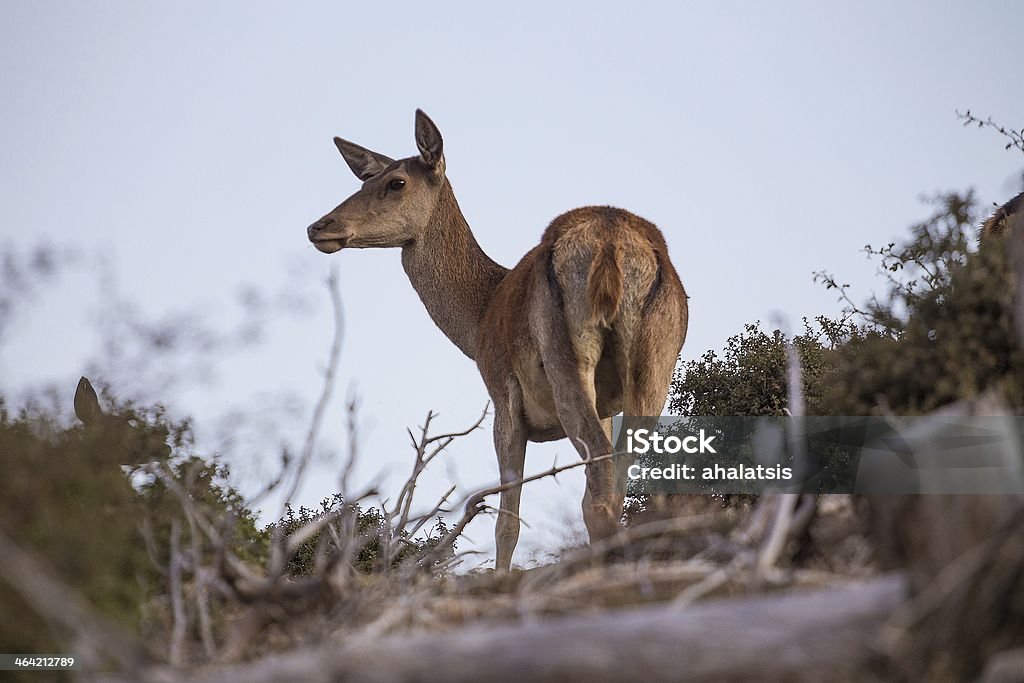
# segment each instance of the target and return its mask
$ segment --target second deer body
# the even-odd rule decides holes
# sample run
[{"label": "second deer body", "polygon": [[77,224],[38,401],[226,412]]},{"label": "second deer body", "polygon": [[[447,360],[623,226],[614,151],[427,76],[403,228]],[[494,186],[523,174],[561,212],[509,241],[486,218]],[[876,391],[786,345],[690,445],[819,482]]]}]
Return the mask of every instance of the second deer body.
[{"label": "second deer body", "polygon": [[[687,298],[658,228],[628,211],[609,207],[586,207],[567,212],[551,223],[540,242],[511,271],[497,264],[481,250],[461,212],[446,176],[441,135],[431,120],[418,110],[415,129],[419,155],[396,161],[336,137],[335,142],[350,168],[364,183],[360,190],[306,230],[309,238],[325,254],[345,248],[401,247],[403,267],[435,323],[465,354],[476,361],[494,406],[494,440],[502,481],[514,481],[523,477],[527,441],[548,441],[568,437],[583,458],[611,454],[611,417],[622,411],[626,416],[651,416],[660,414],[687,328]],[[587,484],[583,502],[584,519],[592,541],[615,532],[622,514],[628,458],[620,457],[587,464]],[[508,569],[519,534],[520,487],[503,491],[495,534],[498,570]]]}]

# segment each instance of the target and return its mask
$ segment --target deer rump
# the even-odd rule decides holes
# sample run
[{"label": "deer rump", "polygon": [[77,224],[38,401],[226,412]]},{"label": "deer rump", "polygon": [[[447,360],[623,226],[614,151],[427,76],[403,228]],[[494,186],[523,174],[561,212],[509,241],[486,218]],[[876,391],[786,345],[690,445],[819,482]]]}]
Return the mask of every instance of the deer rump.
[{"label": "deer rump", "polygon": [[[524,258],[500,287],[487,316],[497,329],[509,332],[514,320],[528,321],[527,328],[508,334],[517,342],[503,349],[482,339],[478,362],[485,377],[499,378],[509,369],[520,385],[511,389],[513,411],[520,407],[530,441],[549,441],[590,429],[565,424],[585,417],[580,412],[602,419],[622,412],[629,374],[641,372],[655,359],[647,358],[650,343],[635,343],[653,335],[679,336],[676,324],[686,311],[674,312],[665,319],[668,329],[658,331],[658,309],[671,304],[673,299],[661,290],[665,279],[674,275],[660,232],[652,224],[624,210],[607,207],[584,207],[556,217],[545,233],[540,245]],[[673,363],[682,340],[670,351]],[[501,350],[511,353],[507,367]],[[489,390],[505,390],[488,381]],[[593,433],[596,443],[608,444]]]}]

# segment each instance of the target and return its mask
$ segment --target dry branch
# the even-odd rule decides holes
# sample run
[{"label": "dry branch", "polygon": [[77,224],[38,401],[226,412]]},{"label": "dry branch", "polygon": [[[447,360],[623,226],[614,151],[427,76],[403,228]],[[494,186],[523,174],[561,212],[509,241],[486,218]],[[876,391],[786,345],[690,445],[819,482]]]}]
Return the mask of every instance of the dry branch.
[{"label": "dry branch", "polygon": [[293,651],[229,668],[217,668],[178,676],[166,669],[151,671],[147,679],[196,683],[258,683],[297,680],[313,683],[333,681],[468,681],[493,680],[544,681],[586,680],[591,683],[628,679],[654,681],[712,680],[819,681],[863,680],[874,655],[871,646],[879,628],[904,597],[903,581],[894,575],[866,583],[818,591],[705,602],[682,611],[662,606],[607,612],[595,617],[567,617],[512,625],[485,627],[476,625],[442,633],[383,638],[344,648],[333,644]]},{"label": "dry branch", "polygon": [[[326,408],[333,393],[336,373],[340,358],[344,328],[342,304],[336,269],[332,268],[326,281],[332,305],[334,324],[334,330],[320,395],[316,403],[299,460],[295,468],[291,483],[283,499],[283,506],[293,500],[301,484],[306,469],[312,458]],[[283,539],[279,535],[279,531],[275,529],[269,570],[271,574],[276,576],[281,574],[287,561]],[[283,508],[279,517],[285,512]]]},{"label": "dry branch", "polygon": [[479,490],[466,498],[463,507],[464,511],[462,516],[443,538],[438,543],[436,547],[421,560],[422,565],[429,566],[434,562],[444,559],[446,555],[450,555],[456,541],[462,534],[469,523],[480,513],[489,508],[483,501],[489,496],[495,495],[507,490],[547,477],[555,477],[561,472],[613,458],[623,453],[613,452],[604,455],[592,457],[565,465],[554,465],[549,469],[505,483]]}]

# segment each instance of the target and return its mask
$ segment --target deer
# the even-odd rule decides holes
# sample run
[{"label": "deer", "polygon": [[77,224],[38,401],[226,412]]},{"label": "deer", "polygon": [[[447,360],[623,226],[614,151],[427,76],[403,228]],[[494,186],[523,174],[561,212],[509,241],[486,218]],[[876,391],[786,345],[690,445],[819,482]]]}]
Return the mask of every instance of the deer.
[{"label": "deer", "polygon": [[503,487],[495,526],[496,572],[509,571],[520,531],[520,499],[527,443],[569,439],[585,462],[586,486],[581,506],[591,544],[620,530],[630,460],[612,450],[612,417],[622,412],[624,416],[660,416],[688,326],[688,296],[669,258],[665,239],[657,226],[624,209],[602,206],[577,207],[553,219],[537,244],[511,270],[496,263],[481,248],[459,206],[447,175],[442,135],[424,111],[416,109],[414,134],[418,155],[396,160],[336,136],[333,142],[350,169],[362,183],[361,188],[307,228],[307,238],[320,253],[331,254],[343,249],[400,248],[403,268],[434,323],[466,356],[475,361],[493,406],[493,440]]},{"label": "deer", "polygon": [[1021,192],[996,210],[990,217],[983,222],[980,232],[980,241],[992,238],[997,238],[1010,233],[1013,227],[1021,222],[1021,217],[1024,213],[1024,192]]},{"label": "deer", "polygon": [[147,429],[134,422],[133,418],[104,411],[100,404],[97,393],[89,379],[82,375],[77,385],[73,400],[74,412],[98,452],[108,453],[107,457],[112,457],[123,460],[122,465],[130,465],[140,461],[164,460],[171,455],[172,449],[166,442],[168,435],[167,429],[163,427]]}]

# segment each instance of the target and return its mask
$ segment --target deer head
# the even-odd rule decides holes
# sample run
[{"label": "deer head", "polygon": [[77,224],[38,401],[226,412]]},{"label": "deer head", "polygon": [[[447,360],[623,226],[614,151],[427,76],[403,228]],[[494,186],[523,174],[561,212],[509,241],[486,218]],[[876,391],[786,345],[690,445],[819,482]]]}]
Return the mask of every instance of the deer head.
[{"label": "deer head", "polygon": [[419,155],[395,161],[388,157],[337,137],[333,140],[352,172],[363,182],[362,188],[307,229],[308,238],[321,252],[332,253],[344,248],[368,248],[401,247],[416,241],[427,230],[445,184],[445,167],[442,137],[437,127],[422,110],[416,110],[415,135]]},{"label": "deer head", "polygon": [[86,377],[81,377],[77,386],[73,402],[75,414],[84,426],[92,448],[107,454],[122,464],[142,462],[165,459],[171,454],[172,450],[167,444],[168,431],[166,427],[151,427],[143,424],[131,413],[124,415],[106,413],[101,407],[95,390]]}]

